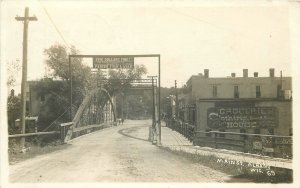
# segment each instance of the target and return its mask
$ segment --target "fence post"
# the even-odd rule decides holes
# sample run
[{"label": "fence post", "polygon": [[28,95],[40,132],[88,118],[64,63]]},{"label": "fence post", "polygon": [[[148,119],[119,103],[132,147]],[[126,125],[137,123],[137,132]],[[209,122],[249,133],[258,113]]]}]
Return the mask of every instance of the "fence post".
[{"label": "fence post", "polygon": [[60,129],[61,135],[60,133],[61,137],[61,140],[64,141],[65,133],[65,126],[62,126],[61,124]]}]

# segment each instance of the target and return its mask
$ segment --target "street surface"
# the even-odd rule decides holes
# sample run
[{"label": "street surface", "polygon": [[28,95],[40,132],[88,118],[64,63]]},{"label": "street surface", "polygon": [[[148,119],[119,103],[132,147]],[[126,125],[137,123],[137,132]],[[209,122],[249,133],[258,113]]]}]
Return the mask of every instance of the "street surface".
[{"label": "street surface", "polygon": [[10,182],[106,182],[225,182],[233,179],[229,175],[194,162],[187,158],[170,152],[154,145],[148,141],[148,131],[151,124],[151,120],[127,120],[124,124],[98,131],[72,140],[67,148],[20,162],[10,166]]}]

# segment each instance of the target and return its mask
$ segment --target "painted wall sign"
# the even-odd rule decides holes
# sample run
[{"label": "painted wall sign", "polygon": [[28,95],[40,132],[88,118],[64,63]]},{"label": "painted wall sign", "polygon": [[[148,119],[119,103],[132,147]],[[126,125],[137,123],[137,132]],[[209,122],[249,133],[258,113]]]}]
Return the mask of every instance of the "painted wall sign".
[{"label": "painted wall sign", "polygon": [[248,128],[265,128],[276,127],[278,124],[278,111],[276,107],[214,107],[212,108],[208,108],[207,113],[207,123],[208,127],[215,128],[239,129],[243,128],[247,129]]},{"label": "painted wall sign", "polygon": [[134,68],[134,58],[132,57],[94,57],[93,60],[93,68],[102,69],[130,69]]}]

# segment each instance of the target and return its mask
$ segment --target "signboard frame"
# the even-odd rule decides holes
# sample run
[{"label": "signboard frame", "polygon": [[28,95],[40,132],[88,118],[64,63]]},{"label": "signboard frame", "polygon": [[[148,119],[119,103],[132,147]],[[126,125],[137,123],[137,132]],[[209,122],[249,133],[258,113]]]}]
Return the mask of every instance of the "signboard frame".
[{"label": "signboard frame", "polygon": [[128,55],[87,55],[73,54],[75,55],[70,55],[68,56],[69,64],[69,69],[70,81],[69,79],[70,87],[70,121],[72,121],[72,105],[73,107],[72,100],[72,70],[71,68],[72,64],[71,59],[74,58],[87,58],[102,57],[106,58],[117,57],[128,57],[135,58],[150,57],[154,57],[158,59],[158,138],[157,145],[161,145],[161,90],[160,92],[161,84],[161,55],[159,54],[148,54]]}]

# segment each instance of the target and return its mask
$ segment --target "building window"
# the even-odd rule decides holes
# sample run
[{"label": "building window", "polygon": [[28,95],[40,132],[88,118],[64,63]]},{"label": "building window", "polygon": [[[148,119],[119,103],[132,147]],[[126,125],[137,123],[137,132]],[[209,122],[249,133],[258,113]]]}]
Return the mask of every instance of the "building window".
[{"label": "building window", "polygon": [[256,98],[260,98],[261,96],[261,87],[260,86],[256,86]]},{"label": "building window", "polygon": [[239,98],[239,93],[238,86],[234,86],[234,98]]},{"label": "building window", "polygon": [[213,85],[213,97],[217,97],[217,86],[215,85]]}]

